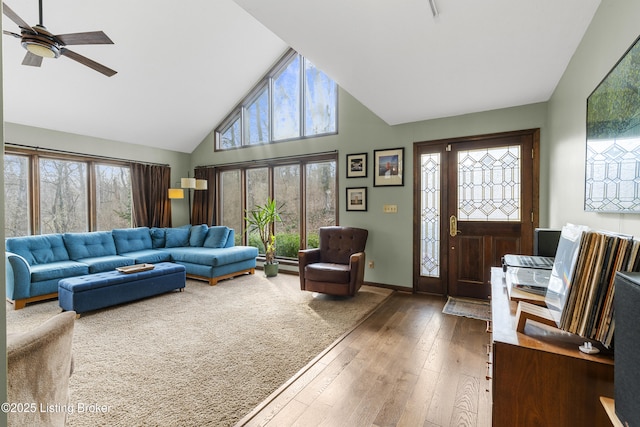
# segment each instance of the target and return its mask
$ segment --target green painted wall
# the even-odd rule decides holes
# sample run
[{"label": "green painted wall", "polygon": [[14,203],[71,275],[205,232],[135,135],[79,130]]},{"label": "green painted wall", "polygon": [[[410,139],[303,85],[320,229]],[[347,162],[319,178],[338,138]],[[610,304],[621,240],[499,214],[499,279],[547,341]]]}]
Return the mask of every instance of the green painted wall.
[{"label": "green painted wall", "polygon": [[[389,126],[342,89],[339,94],[339,135],[273,144],[265,147],[253,147],[223,152],[214,152],[214,138],[212,132],[193,153],[192,166],[217,165],[264,158],[338,150],[339,154],[339,224],[366,228],[370,231],[367,247],[367,259],[374,262],[374,269],[366,268],[365,281],[411,288],[413,281],[412,273],[413,169],[413,146],[415,142],[470,135],[474,135],[531,128],[542,128],[541,145],[545,146],[546,104],[539,104],[395,126]],[[374,187],[372,174],[373,150],[404,147],[405,186],[401,187]],[[369,169],[367,178],[346,178],[346,154],[368,152]],[[346,187],[368,187],[368,212],[346,212]],[[386,214],[381,211],[384,204],[397,204],[398,214]]]},{"label": "green painted wall", "polygon": [[640,3],[636,0],[603,0],[586,34],[581,42],[548,104],[549,139],[553,142],[550,146],[549,158],[550,184],[548,209],[550,226],[558,227],[568,222],[587,225],[594,228],[626,233],[640,237],[640,217],[636,214],[600,214],[585,212],[583,208],[584,196],[586,141],[586,99],[640,34]]}]

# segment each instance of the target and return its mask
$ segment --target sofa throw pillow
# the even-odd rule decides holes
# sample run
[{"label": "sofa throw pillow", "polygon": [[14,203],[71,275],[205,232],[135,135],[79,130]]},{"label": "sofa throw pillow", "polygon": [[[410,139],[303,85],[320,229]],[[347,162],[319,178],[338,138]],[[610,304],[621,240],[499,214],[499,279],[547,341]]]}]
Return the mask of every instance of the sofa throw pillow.
[{"label": "sofa throw pillow", "polygon": [[165,247],[169,248],[172,247],[184,247],[189,246],[189,238],[190,230],[186,228],[166,228],[166,234]]},{"label": "sofa throw pillow", "polygon": [[209,248],[221,248],[225,247],[229,234],[230,229],[225,226],[213,226],[209,228],[203,246]]},{"label": "sofa throw pillow", "polygon": [[202,247],[207,234],[208,228],[206,224],[199,225],[195,225],[191,227],[190,231],[189,246],[196,247]]},{"label": "sofa throw pillow", "polygon": [[155,227],[150,229],[150,233],[152,242],[152,248],[161,248],[165,247],[166,237],[166,230],[163,228],[155,228]]}]

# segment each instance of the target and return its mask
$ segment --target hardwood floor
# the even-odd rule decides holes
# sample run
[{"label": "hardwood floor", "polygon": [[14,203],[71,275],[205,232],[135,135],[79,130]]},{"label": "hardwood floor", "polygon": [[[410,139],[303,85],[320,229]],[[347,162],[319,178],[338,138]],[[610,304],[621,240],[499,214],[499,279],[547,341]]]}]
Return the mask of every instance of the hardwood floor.
[{"label": "hardwood floor", "polygon": [[468,426],[489,427],[491,423],[491,402],[490,381],[486,381],[487,367],[487,347],[490,341],[484,321],[442,314],[445,298],[396,292],[378,310],[334,346],[322,354],[258,408],[241,420],[238,426],[256,427],[295,426],[307,427],[314,426],[330,427],[339,426]]}]

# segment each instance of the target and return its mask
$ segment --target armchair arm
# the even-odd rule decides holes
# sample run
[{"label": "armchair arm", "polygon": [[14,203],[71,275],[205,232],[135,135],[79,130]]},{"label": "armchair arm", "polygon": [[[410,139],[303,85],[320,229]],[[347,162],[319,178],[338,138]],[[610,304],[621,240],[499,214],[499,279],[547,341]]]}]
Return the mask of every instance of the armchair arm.
[{"label": "armchair arm", "polygon": [[27,261],[22,256],[9,252],[5,252],[6,276],[6,297],[11,300],[24,299],[30,297],[30,288],[31,278],[30,267]]},{"label": "armchair arm", "polygon": [[366,261],[366,257],[365,252],[359,252],[351,255],[350,260],[350,268],[352,272],[350,279],[350,290],[354,293],[362,286],[364,279],[364,270]]},{"label": "armchair arm", "polygon": [[299,274],[300,282],[301,286],[301,290],[305,290],[304,281],[304,272],[305,268],[308,264],[315,263],[320,261],[320,248],[311,248],[313,249],[299,250],[298,254]]}]

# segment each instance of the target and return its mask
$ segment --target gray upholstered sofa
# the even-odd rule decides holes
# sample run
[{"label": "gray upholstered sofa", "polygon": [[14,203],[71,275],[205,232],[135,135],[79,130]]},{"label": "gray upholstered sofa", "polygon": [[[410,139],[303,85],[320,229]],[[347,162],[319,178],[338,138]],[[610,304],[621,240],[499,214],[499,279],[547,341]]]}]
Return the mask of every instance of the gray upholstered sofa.
[{"label": "gray upholstered sofa", "polygon": [[27,333],[7,333],[7,402],[11,402],[6,409],[8,426],[65,426],[69,404],[69,383],[73,368],[72,348],[75,312],[65,312],[54,316]]},{"label": "gray upholstered sofa", "polygon": [[143,227],[96,232],[53,234],[6,238],[6,295],[8,300],[14,303],[14,309],[23,308],[26,303],[58,297],[58,281],[64,278],[109,271],[119,267],[144,263],[173,262],[185,265],[187,277],[206,281],[213,286],[219,280],[247,273],[254,274],[258,252],[256,247],[234,245],[235,233],[233,229],[223,226],[208,226],[204,224],[174,228],[151,228]]}]

